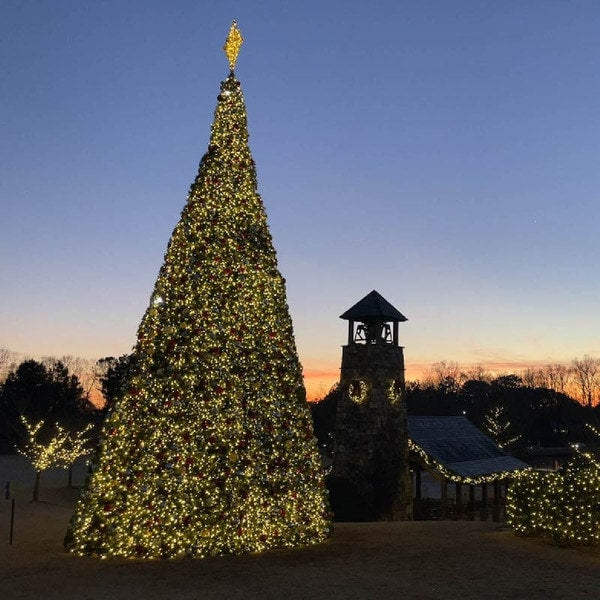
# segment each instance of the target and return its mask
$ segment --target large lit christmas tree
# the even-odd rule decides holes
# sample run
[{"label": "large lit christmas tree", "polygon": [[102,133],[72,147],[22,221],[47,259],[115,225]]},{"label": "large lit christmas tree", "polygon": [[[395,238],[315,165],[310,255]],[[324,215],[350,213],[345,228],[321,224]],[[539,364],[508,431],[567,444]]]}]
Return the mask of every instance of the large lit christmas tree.
[{"label": "large lit christmas tree", "polygon": [[221,85],[208,150],[203,157],[180,220],[173,233],[148,308],[139,327],[130,379],[126,390],[107,418],[93,470],[82,492],[64,544],[71,552],[109,557],[153,557],[200,556],[260,551],[268,548],[309,544],[325,540],[329,531],[329,515],[321,466],[307,403],[285,293],[257,184],[254,163],[249,149],[246,112],[240,84],[233,71],[242,38],[234,22],[225,46],[232,72]]}]

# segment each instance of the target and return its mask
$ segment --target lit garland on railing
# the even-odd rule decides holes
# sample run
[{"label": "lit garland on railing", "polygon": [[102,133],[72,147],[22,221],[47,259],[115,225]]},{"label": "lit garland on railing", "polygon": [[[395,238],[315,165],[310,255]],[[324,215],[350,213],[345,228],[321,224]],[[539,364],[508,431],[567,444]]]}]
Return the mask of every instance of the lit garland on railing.
[{"label": "lit garland on railing", "polygon": [[516,473],[529,469],[528,467],[522,470],[518,470],[504,471],[476,477],[466,477],[455,474],[442,464],[432,458],[424,449],[419,446],[411,439],[408,440],[409,451],[413,452],[421,458],[427,468],[440,474],[445,480],[453,482],[468,485],[479,485],[514,477]]},{"label": "lit garland on railing", "polygon": [[532,471],[518,475],[509,489],[507,500],[507,523],[518,533],[524,535],[536,534],[546,536],[556,544],[596,545],[600,543],[600,464],[591,454],[582,452],[577,454],[561,471],[543,473]]}]

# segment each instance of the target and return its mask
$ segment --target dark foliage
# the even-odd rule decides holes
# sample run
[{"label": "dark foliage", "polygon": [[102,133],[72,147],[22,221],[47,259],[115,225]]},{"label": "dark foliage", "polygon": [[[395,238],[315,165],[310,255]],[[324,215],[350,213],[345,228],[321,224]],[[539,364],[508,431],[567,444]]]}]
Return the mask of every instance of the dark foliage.
[{"label": "dark foliage", "polygon": [[414,383],[408,385],[406,398],[408,414],[419,415],[463,415],[485,432],[485,417],[495,407],[501,407],[508,422],[512,436],[520,436],[515,449],[531,446],[565,446],[572,442],[590,441],[590,434],[585,425],[590,419],[591,415],[589,411],[575,400],[566,395],[547,388],[534,388],[523,385],[521,378],[515,375],[503,375],[489,382],[477,380],[470,380],[457,387],[426,385]]},{"label": "dark foliage", "polygon": [[365,520],[365,515],[369,513],[369,508],[365,502],[356,486],[347,480],[337,477],[335,477],[330,474],[327,478],[326,482],[328,490],[331,509],[335,516],[335,521],[340,522],[360,522]]},{"label": "dark foliage", "polygon": [[331,455],[333,451],[333,436],[335,425],[337,406],[341,391],[338,384],[335,384],[323,399],[310,404],[314,427],[314,432],[317,439],[319,448],[326,454]]},{"label": "dark foliage", "polygon": [[103,408],[103,413],[107,413],[114,404],[115,400],[125,391],[130,372],[134,362],[134,354],[126,354],[117,358],[111,357],[107,357],[99,360],[98,363],[108,365],[105,375],[100,378],[101,389],[106,402]]},{"label": "dark foliage", "polygon": [[[597,420],[594,413],[567,395],[545,388],[526,387],[519,376],[511,374],[497,377],[491,381],[471,380],[461,383],[445,380],[436,385],[409,381],[406,390],[407,411],[409,415],[464,416],[486,433],[485,418],[494,407],[501,407],[506,418],[510,423],[511,436],[520,436],[518,442],[509,450],[518,456],[526,448],[531,446],[564,447],[574,442],[597,443],[596,439],[586,426],[588,422],[595,424]],[[323,399],[311,405],[315,431],[320,447],[330,455],[332,450],[337,404],[340,392],[337,385]]]},{"label": "dark foliage", "polygon": [[9,374],[0,391],[0,453],[12,453],[16,444],[20,443],[25,432],[20,419],[22,414],[31,422],[46,421],[46,428],[40,433],[48,435],[54,422],[70,429],[76,429],[91,418],[93,410],[77,377],[69,374],[67,369],[59,360],[48,366],[34,360],[28,360],[21,363],[14,371]]}]

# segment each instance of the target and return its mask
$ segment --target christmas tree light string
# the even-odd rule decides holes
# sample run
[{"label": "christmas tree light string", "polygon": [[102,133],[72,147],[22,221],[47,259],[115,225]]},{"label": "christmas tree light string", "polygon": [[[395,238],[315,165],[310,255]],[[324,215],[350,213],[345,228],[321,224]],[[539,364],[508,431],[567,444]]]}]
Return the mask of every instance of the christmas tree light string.
[{"label": "christmas tree light string", "polygon": [[248,144],[247,116],[240,84],[233,73],[242,39],[234,21],[225,48],[232,72],[221,85],[207,152],[202,159],[179,222],[175,227],[148,307],[139,326],[132,370],[126,392],[118,399],[106,421],[94,469],[83,490],[64,543],[71,552],[108,557],[163,557],[200,556],[261,551],[270,548],[302,545],[323,541],[329,535],[330,520],[322,469],[305,394],[286,297],[284,280],[279,271],[265,212],[257,187],[255,167]]}]

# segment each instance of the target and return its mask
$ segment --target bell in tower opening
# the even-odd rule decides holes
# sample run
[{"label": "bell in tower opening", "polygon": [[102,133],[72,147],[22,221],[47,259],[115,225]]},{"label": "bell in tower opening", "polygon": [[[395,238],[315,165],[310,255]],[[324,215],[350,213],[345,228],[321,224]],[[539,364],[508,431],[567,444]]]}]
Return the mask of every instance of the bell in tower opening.
[{"label": "bell in tower opening", "polygon": [[355,343],[375,344],[380,343],[392,343],[391,329],[389,323],[378,322],[374,322],[369,324],[365,323],[360,323],[356,328],[354,338]]},{"label": "bell in tower opening", "polygon": [[343,347],[340,382],[341,395],[338,403],[334,439],[333,469],[329,482],[331,504],[337,521],[407,520],[412,518],[412,487],[408,459],[408,441],[406,411],[404,396],[405,388],[403,348],[398,344],[398,323],[406,321],[406,317],[374,290],[339,317],[348,321],[348,343]]}]

